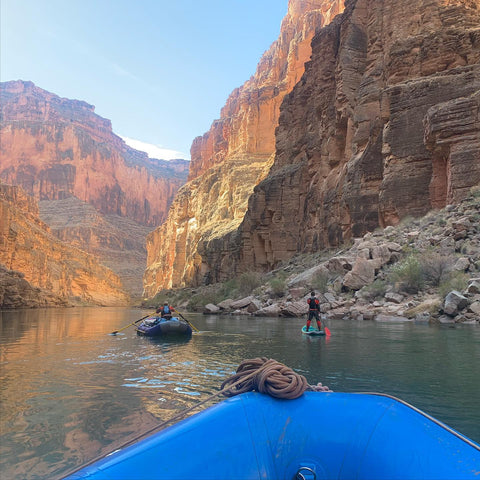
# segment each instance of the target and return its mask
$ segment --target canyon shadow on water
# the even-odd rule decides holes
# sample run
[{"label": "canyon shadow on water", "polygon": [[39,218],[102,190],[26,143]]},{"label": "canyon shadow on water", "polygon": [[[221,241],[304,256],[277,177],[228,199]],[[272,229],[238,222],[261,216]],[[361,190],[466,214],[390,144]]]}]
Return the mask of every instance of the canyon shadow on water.
[{"label": "canyon shadow on water", "polygon": [[74,309],[47,309],[0,312],[1,409],[0,468],[3,478],[40,479],[59,477],[68,471],[119,446],[213,395],[244,359],[260,357],[273,358],[305,376],[310,384],[321,382],[335,391],[353,392],[366,391],[386,393],[399,397],[441,420],[476,441],[480,442],[480,425],[478,368],[480,364],[480,327],[472,325],[461,325],[454,328],[404,323],[329,321],[332,337],[308,337],[300,333],[303,319],[186,315],[200,331],[188,339],[164,340],[139,337],[132,326],[115,335],[109,334],[145,315],[149,311],[127,308],[78,308]]}]

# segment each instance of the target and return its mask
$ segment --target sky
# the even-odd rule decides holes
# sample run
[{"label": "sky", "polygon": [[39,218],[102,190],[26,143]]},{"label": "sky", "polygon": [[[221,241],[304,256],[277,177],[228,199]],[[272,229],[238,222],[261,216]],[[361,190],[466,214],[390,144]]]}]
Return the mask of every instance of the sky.
[{"label": "sky", "polygon": [[207,132],[232,91],[249,79],[262,55],[278,37],[282,20],[287,12],[288,0],[0,0],[0,81],[20,80],[31,81],[40,88],[65,98],[81,100],[93,105],[97,114],[112,121],[113,131],[134,147],[145,151],[155,158],[190,158],[190,148],[194,138]]}]

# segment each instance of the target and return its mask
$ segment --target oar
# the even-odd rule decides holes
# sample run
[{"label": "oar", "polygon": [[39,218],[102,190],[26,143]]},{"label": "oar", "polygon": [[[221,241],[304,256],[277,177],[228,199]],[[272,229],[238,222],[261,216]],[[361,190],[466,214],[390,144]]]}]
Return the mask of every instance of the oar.
[{"label": "oar", "polygon": [[176,310],[180,317],[186,321],[196,332],[199,332],[199,330],[187,319],[177,310]]},{"label": "oar", "polygon": [[127,328],[134,325],[148,317],[154,314],[151,313],[139,319],[134,322],[129,324],[124,327],[123,327],[116,331],[112,332],[111,331],[111,335],[114,335]]}]

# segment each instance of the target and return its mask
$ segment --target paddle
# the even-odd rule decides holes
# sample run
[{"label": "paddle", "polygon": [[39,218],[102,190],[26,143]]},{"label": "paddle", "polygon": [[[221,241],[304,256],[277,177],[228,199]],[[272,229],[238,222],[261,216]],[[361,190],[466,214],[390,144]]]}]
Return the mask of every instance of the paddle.
[{"label": "paddle", "polygon": [[322,321],[324,326],[324,330],[327,336],[331,336],[331,333],[328,327],[327,328],[325,317],[322,317]]},{"label": "paddle", "polygon": [[151,313],[139,319],[134,322],[129,324],[124,327],[120,328],[120,329],[113,332],[112,331],[110,335],[114,335],[127,328],[134,325],[152,315],[154,315]]},{"label": "paddle", "polygon": [[199,330],[187,319],[177,310],[176,311],[182,319],[183,319],[197,332],[199,332]]}]

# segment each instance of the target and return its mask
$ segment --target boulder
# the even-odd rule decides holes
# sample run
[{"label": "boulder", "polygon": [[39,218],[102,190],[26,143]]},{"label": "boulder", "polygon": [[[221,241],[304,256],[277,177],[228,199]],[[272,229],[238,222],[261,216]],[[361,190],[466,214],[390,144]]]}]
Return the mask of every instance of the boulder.
[{"label": "boulder", "polygon": [[294,302],[286,302],[280,306],[280,315],[284,317],[300,317],[308,312],[308,306],[306,302],[300,301]]},{"label": "boulder", "polygon": [[220,308],[217,306],[213,304],[210,303],[206,305],[205,304],[203,313],[206,314],[215,314],[220,312]]},{"label": "boulder", "polygon": [[343,281],[343,286],[349,289],[354,290],[358,290],[363,287],[370,284],[374,281],[375,277],[375,266],[370,261],[363,258],[357,258],[353,267],[351,271],[346,274]]},{"label": "boulder", "polygon": [[399,304],[403,301],[404,297],[403,295],[392,292],[389,292],[385,294],[384,298],[389,302]]},{"label": "boulder", "polygon": [[255,298],[253,296],[249,296],[235,301],[231,303],[230,308],[235,309],[233,310],[242,309],[248,307],[252,302]]},{"label": "boulder", "polygon": [[273,304],[262,308],[253,313],[255,314],[253,315],[260,317],[279,317],[280,315],[280,306],[277,304]]},{"label": "boulder", "polygon": [[297,275],[292,279],[288,283],[289,290],[296,287],[306,286],[310,286],[314,278],[319,275],[323,275],[328,276],[329,272],[326,267],[322,264],[312,267]]},{"label": "boulder", "polygon": [[444,313],[453,317],[460,311],[467,307],[469,302],[468,299],[459,292],[454,290],[449,293],[446,297],[444,303]]},{"label": "boulder", "polygon": [[234,303],[234,300],[230,299],[226,299],[219,303],[218,302],[218,307],[223,310],[227,310],[231,308],[233,303]]},{"label": "boulder", "polygon": [[467,293],[472,294],[476,294],[480,293],[480,280],[474,279],[475,280],[470,280],[470,282],[467,288]]}]

